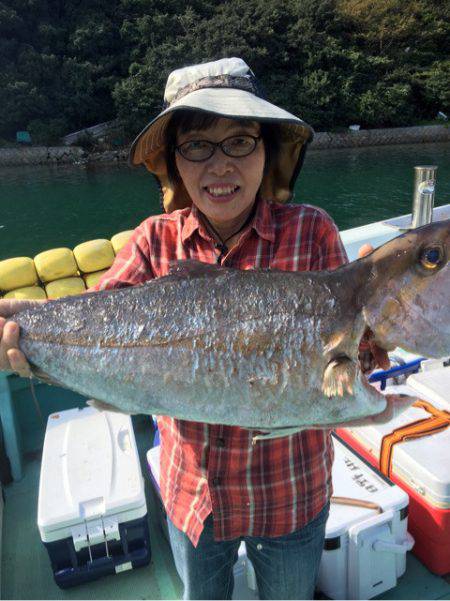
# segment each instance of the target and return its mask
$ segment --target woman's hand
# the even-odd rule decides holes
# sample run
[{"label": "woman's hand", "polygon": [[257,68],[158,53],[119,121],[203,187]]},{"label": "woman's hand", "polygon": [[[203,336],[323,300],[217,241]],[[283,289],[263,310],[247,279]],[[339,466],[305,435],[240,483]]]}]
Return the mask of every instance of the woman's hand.
[{"label": "woman's hand", "polygon": [[[363,373],[369,373],[378,367],[384,370],[389,369],[390,365],[390,362],[387,351],[376,344],[374,340],[374,333],[368,328],[367,328],[360,343],[358,356],[360,363],[361,369]],[[359,250],[358,257],[361,258],[371,253],[374,249],[372,245],[365,243]]]},{"label": "woman's hand", "polygon": [[24,310],[46,302],[38,300],[34,301],[11,299],[0,299],[0,371],[6,371],[11,370],[16,372],[23,377],[29,377],[32,373],[24,354],[20,351],[18,346],[19,336],[19,326],[13,321],[7,321],[7,319]]}]

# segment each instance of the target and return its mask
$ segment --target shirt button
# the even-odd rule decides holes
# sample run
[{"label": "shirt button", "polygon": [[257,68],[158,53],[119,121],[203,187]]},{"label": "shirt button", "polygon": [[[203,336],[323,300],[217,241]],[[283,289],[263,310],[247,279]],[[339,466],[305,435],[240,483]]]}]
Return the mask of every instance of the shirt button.
[{"label": "shirt button", "polygon": [[216,477],[213,478],[212,481],[213,486],[217,486],[219,485],[221,480],[220,478],[216,476]]},{"label": "shirt button", "polygon": [[217,441],[217,446],[221,448],[225,447],[225,439],[223,438],[218,438]]}]

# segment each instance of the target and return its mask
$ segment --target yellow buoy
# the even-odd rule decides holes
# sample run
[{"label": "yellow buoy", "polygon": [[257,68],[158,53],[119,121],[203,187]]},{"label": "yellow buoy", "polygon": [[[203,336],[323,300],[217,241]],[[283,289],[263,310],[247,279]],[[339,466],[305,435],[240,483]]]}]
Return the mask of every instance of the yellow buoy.
[{"label": "yellow buoy", "polygon": [[90,288],[98,283],[104,273],[106,273],[107,269],[106,269],[92,273],[86,274],[83,277],[84,280],[87,288]]},{"label": "yellow buoy", "polygon": [[15,289],[11,291],[4,295],[4,298],[21,299],[37,300],[38,299],[46,299],[47,297],[44,289],[38,286],[29,286]]},{"label": "yellow buoy", "polygon": [[81,277],[70,277],[50,282],[45,287],[48,298],[54,299],[66,296],[81,294],[86,290],[85,283]]},{"label": "yellow buoy", "polygon": [[43,283],[78,275],[78,268],[72,252],[69,248],[55,248],[41,253],[35,256],[34,261],[39,276]]},{"label": "yellow buoy", "polygon": [[111,238],[111,243],[113,247],[115,255],[117,254],[128,241],[132,234],[134,230],[126,230],[128,231],[123,231],[116,234]]},{"label": "yellow buoy", "polygon": [[33,260],[28,257],[17,257],[0,261],[0,290],[7,291],[23,287],[32,286],[37,283],[38,278]]},{"label": "yellow buoy", "polygon": [[114,260],[114,253],[112,245],[110,241],[105,239],[98,239],[85,242],[76,246],[73,251],[80,270],[85,273],[90,273],[105,269],[110,267]]}]

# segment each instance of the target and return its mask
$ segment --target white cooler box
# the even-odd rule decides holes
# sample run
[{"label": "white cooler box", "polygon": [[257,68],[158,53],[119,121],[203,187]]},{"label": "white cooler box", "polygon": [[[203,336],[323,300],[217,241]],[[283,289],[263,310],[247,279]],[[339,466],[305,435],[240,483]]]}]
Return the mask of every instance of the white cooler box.
[{"label": "white cooler box", "polygon": [[[335,460],[333,467],[334,497],[344,497],[359,501],[367,501],[382,509],[380,514],[377,509],[332,503],[326,529],[326,535],[317,588],[332,599],[369,599],[396,586],[397,580],[406,570],[406,553],[413,546],[413,540],[407,532],[408,495],[366,462],[343,442],[334,436]],[[239,559],[234,568],[235,582],[234,599],[257,599],[257,584],[253,566],[247,557],[244,542],[239,548]],[[167,537],[167,528],[164,511],[159,495],[159,445],[147,451],[147,459],[150,475],[159,498],[163,530]]]},{"label": "white cooler box", "polygon": [[51,414],[48,419],[43,451],[40,479],[38,509],[38,526],[42,540],[48,551],[56,583],[63,588],[86,582],[107,574],[114,574],[148,564],[151,556],[144,484],[130,415],[102,411],[88,407],[80,410],[74,409]]},{"label": "white cooler box", "polygon": [[[333,599],[370,599],[396,586],[398,578],[406,571],[406,552],[412,548],[414,541],[407,531],[408,495],[357,454],[344,442],[333,434],[335,454],[332,476],[333,480],[334,498],[340,498],[341,503],[332,502],[326,528],[326,536],[323,554],[319,572],[318,589]],[[369,506],[357,506],[361,501],[369,504]]]},{"label": "white cooler box", "polygon": [[[252,563],[247,557],[245,543],[242,542],[238,551],[238,560],[234,566],[233,572],[234,576],[234,584],[233,599],[246,600],[252,600],[259,599],[257,591],[256,577]],[[166,517],[160,495],[159,478],[160,480],[160,448],[159,445],[150,449],[147,453],[147,461],[150,475],[159,504],[160,516],[160,522],[164,535],[168,538]]]}]

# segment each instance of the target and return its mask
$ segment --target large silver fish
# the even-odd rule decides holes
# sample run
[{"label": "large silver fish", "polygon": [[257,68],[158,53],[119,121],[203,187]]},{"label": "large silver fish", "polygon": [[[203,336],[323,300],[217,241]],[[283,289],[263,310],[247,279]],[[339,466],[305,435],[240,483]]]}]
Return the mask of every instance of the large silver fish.
[{"label": "large silver fish", "polygon": [[441,357],[450,354],[450,220],[419,228],[390,241],[366,257],[331,272],[288,272],[268,270],[244,271],[193,262],[176,263],[172,274],[135,287],[59,299],[13,316],[21,328],[20,346],[38,375],[128,412],[167,415],[187,420],[235,425],[255,430],[289,433],[294,429],[343,424],[377,414],[381,422],[391,417],[394,398],[386,398],[368,384],[358,365],[358,344],[367,326],[371,328],[378,343],[387,349],[399,346],[424,356]]}]

